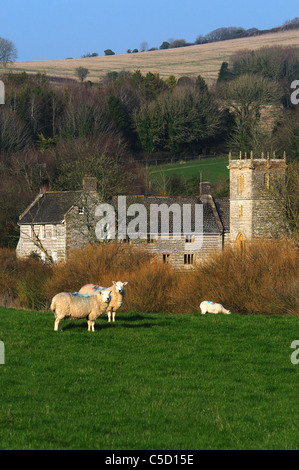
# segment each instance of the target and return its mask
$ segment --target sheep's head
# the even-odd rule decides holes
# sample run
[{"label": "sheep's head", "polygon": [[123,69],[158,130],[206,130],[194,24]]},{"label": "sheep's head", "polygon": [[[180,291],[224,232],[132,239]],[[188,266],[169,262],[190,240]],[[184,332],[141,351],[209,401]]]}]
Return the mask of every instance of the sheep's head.
[{"label": "sheep's head", "polygon": [[111,300],[111,290],[104,290],[98,293],[100,294],[97,295],[101,295],[102,299],[105,303],[109,303]]},{"label": "sheep's head", "polygon": [[115,286],[117,292],[123,294],[125,290],[125,286],[126,286],[128,282],[124,282],[118,281],[117,282],[113,281],[113,285]]}]

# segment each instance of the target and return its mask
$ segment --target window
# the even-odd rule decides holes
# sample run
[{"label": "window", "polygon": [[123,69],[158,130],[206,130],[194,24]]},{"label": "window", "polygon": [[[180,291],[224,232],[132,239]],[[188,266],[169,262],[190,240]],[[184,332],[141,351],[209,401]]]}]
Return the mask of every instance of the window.
[{"label": "window", "polygon": [[186,235],[185,238],[185,243],[193,243],[195,242],[195,238],[194,235]]},{"label": "window", "polygon": [[52,239],[57,239],[57,225],[53,225],[52,228]]},{"label": "window", "polygon": [[194,254],[190,253],[186,254],[184,254],[184,264],[187,265],[193,265],[194,263]]},{"label": "window", "polygon": [[243,204],[239,205],[239,216],[240,218],[243,217],[243,205],[241,205]]},{"label": "window", "polygon": [[240,192],[241,194],[245,187],[245,177],[244,175],[240,175],[238,178],[238,190],[239,194]]},{"label": "window", "polygon": [[128,235],[125,235],[127,236],[120,241],[123,243],[132,244],[132,241]]},{"label": "window", "polygon": [[45,239],[46,238],[46,234],[45,225],[41,225],[40,228],[41,239]]},{"label": "window", "polygon": [[155,238],[150,235],[152,234],[147,234],[147,244],[154,244],[156,243],[156,239]]},{"label": "window", "polygon": [[82,215],[83,213],[84,215],[84,207],[83,206],[79,206],[78,209],[78,214]]},{"label": "window", "polygon": [[273,174],[265,173],[264,178],[264,185],[266,189],[273,189]]},{"label": "window", "polygon": [[171,254],[169,253],[164,253],[163,256],[163,263],[169,264],[170,262],[171,264]]}]

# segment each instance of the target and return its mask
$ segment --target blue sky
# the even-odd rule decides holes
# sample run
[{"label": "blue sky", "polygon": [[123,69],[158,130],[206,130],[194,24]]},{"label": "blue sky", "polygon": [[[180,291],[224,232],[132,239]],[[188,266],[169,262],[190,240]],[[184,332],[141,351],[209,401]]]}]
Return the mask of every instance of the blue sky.
[{"label": "blue sky", "polygon": [[173,0],[0,0],[0,36],[13,41],[18,51],[19,60],[39,60],[62,59],[69,57],[79,57],[88,52],[96,52],[104,56],[104,50],[110,48],[117,54],[126,53],[127,49],[140,48],[141,42],[147,42],[148,47],[159,47],[165,39],[183,39],[192,43],[200,34],[204,35],[216,28],[224,26],[241,26],[245,28],[270,28],[281,24],[286,20],[299,16],[299,7],[298,0]]}]

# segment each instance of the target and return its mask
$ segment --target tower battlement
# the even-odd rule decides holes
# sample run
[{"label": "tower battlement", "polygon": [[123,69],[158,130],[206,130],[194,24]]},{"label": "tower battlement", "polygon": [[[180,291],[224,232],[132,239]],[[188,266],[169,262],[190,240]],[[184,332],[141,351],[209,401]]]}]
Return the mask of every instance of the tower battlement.
[{"label": "tower battlement", "polygon": [[271,168],[275,170],[276,169],[284,169],[287,167],[286,162],[286,152],[284,152],[282,157],[277,157],[274,151],[271,156],[269,151],[265,154],[263,151],[260,156],[255,156],[252,151],[250,154],[240,152],[238,157],[233,157],[230,151],[229,156],[229,162],[228,169],[254,169],[258,170],[265,171]]}]

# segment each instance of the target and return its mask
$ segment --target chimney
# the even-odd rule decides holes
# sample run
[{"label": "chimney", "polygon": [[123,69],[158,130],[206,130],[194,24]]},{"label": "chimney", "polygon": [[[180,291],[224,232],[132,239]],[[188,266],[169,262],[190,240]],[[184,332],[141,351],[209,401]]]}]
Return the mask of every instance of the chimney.
[{"label": "chimney", "polygon": [[40,187],[40,193],[42,193],[49,192],[50,190],[50,183],[48,178],[43,177],[41,178]]},{"label": "chimney", "polygon": [[96,177],[92,177],[91,175],[85,174],[84,178],[83,179],[83,191],[88,192],[96,192],[97,190],[97,181]]},{"label": "chimney", "polygon": [[205,196],[211,195],[211,186],[210,182],[201,182],[199,187],[200,193],[200,197]]}]

